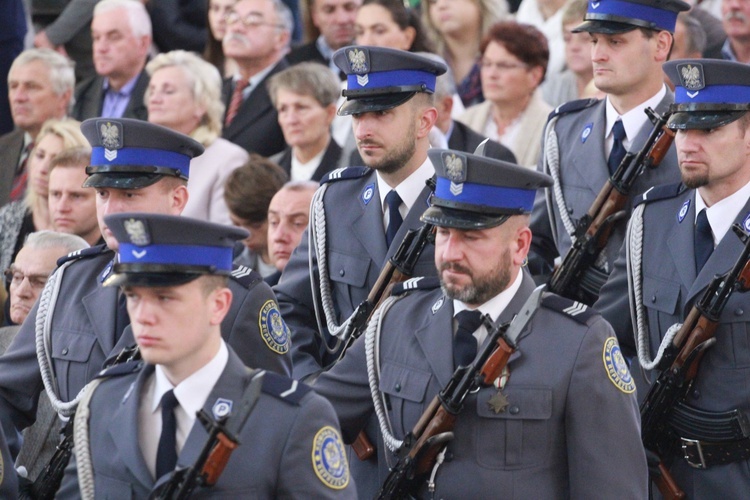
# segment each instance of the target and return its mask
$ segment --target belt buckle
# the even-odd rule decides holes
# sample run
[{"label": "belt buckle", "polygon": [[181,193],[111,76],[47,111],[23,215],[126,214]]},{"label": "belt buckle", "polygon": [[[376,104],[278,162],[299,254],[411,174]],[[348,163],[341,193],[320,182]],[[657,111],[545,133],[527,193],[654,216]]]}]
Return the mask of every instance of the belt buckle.
[{"label": "belt buckle", "polygon": [[[690,439],[686,438],[681,438],[682,443],[683,455],[687,463],[692,467],[698,469],[706,469],[707,467],[704,456],[701,443],[699,440]],[[698,457],[701,461],[699,463],[693,462],[688,452],[689,447],[694,447],[697,449]]]}]

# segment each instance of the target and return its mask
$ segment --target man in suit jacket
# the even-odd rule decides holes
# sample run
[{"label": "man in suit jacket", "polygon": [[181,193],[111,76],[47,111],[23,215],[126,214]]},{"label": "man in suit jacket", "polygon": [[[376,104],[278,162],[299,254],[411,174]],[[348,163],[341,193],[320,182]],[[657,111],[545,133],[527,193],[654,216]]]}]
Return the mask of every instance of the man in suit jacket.
[{"label": "man in suit jacket", "polygon": [[[79,476],[94,479],[91,492],[86,481],[80,481],[83,496],[144,498],[167,483],[174,469],[193,465],[210,436],[195,414],[202,408],[213,421],[228,416],[226,424],[239,444],[213,487],[195,492],[206,498],[356,498],[356,492],[350,476],[335,414],[326,400],[292,379],[260,370],[249,370],[222,338],[220,324],[230,308],[232,293],[228,286],[233,242],[248,236],[245,230],[177,216],[132,213],[107,216],[105,221],[120,245],[139,252],[123,252],[106,286],[122,286],[143,361],[117,366],[102,375],[101,383],[91,388],[90,419],[78,418],[76,429],[88,429],[88,441],[78,443],[76,454]],[[263,318],[270,323],[280,321],[277,309]],[[66,488],[61,497],[74,496],[74,490]]]},{"label": "man in suit jacket", "polygon": [[97,75],[80,83],[76,89],[76,101],[72,116],[81,121],[92,117],[148,119],[144,98],[149,79],[144,69],[152,39],[152,28],[148,13],[142,3],[119,0],[104,0],[95,6],[91,27],[93,43],[93,59]]},{"label": "man in suit jacket", "polygon": [[[658,376],[659,348],[672,339],[665,334],[671,326],[683,323],[691,309],[701,298],[714,277],[727,272],[738,260],[746,245],[730,228],[737,223],[747,231],[750,225],[750,103],[745,90],[750,89],[750,66],[734,62],[702,59],[670,61],[663,67],[676,87],[675,107],[668,123],[669,128],[676,131],[675,144],[680,163],[681,182],[659,186],[644,193],[632,216],[629,241],[641,241],[642,247],[623,248],[614,269],[595,306],[613,325],[626,355],[637,355],[651,382]],[[672,429],[673,451],[662,458],[687,498],[734,498],[743,496],[750,485],[750,438],[746,432],[729,432],[719,424],[746,420],[750,414],[750,391],[747,384],[747,368],[750,364],[750,347],[746,342],[750,325],[743,312],[747,309],[747,296],[738,291],[729,296],[720,316],[713,344],[703,352],[696,378],[673,421],[681,420],[680,429]],[[740,415],[731,419],[725,416],[736,410]],[[638,319],[631,323],[631,313]],[[696,409],[702,415],[695,419]]]},{"label": "man in suit jacket", "polygon": [[[551,174],[556,188],[537,194],[531,225],[533,238],[529,265],[535,275],[550,274],[555,258],[565,255],[572,245],[571,237],[576,221],[586,214],[593,202],[626,151],[638,152],[653,128],[643,110],[649,107],[660,113],[666,113],[674,98],[663,82],[661,64],[666,61],[673,39],[673,33],[678,12],[690,7],[680,0],[667,0],[653,12],[648,5],[639,1],[589,3],[585,22],[574,30],[590,32],[593,43],[592,54],[595,84],[607,94],[605,99],[572,101],[557,108],[551,115],[544,135],[540,169]],[[673,147],[658,168],[646,170],[635,183],[626,209],[628,213],[632,210],[632,202],[644,191],[655,184],[676,181],[680,176]],[[618,221],[604,251],[606,264],[595,270],[600,282],[608,275],[624,238],[626,221]],[[612,48],[618,39],[626,39],[625,50]],[[624,131],[624,137],[615,139],[619,131]],[[651,16],[659,14],[657,23]],[[649,56],[635,56],[636,52]],[[608,168],[608,160],[615,166]]]},{"label": "man in suit jacket", "polygon": [[238,74],[224,81],[223,93],[226,109],[223,137],[253,153],[268,157],[283,150],[285,146],[283,135],[277,120],[277,114],[266,88],[266,83],[269,77],[285,69],[288,65],[283,57],[288,46],[293,23],[290,10],[279,0],[240,0],[232,8],[227,20],[227,32],[223,41],[224,55],[235,60],[238,67]]}]

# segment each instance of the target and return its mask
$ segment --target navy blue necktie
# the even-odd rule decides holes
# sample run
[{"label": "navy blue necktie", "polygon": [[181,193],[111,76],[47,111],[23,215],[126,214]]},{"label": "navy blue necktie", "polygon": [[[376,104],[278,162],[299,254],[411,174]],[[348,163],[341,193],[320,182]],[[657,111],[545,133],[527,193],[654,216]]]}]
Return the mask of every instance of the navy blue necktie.
[{"label": "navy blue necktie", "polygon": [[172,389],[162,395],[161,404],[162,430],[158,445],[156,463],[156,479],[175,470],[177,459],[176,432],[177,428],[176,419],[174,410],[179,404]]},{"label": "navy blue necktie", "polygon": [[477,354],[477,342],[473,334],[482,324],[482,313],[478,310],[465,310],[458,313],[456,317],[458,325],[454,340],[454,349],[453,353],[454,365],[454,369],[460,366],[466,366],[472,362]]},{"label": "navy blue necktie", "polygon": [[608,159],[608,166],[610,174],[614,174],[620,164],[626,153],[626,151],[623,142],[626,138],[626,135],[622,120],[618,119],[614,124],[612,130],[614,140],[613,142],[613,146]]},{"label": "navy blue necktie", "polygon": [[389,220],[386,232],[386,243],[389,248],[395,236],[403,221],[399,208],[402,203],[401,198],[395,190],[391,190],[385,197],[385,201],[389,211]]},{"label": "navy blue necktie", "polygon": [[706,209],[702,209],[699,213],[696,220],[694,244],[694,250],[696,270],[696,275],[699,273],[709,258],[714,249],[714,243],[712,231],[706,213]]}]

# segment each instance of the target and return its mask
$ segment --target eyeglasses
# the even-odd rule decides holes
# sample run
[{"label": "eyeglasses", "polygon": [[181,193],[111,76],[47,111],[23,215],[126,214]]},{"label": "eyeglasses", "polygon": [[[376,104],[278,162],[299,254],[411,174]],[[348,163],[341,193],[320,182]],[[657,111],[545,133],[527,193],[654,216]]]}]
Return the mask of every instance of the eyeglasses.
[{"label": "eyeglasses", "polygon": [[268,26],[278,28],[283,28],[282,24],[266,22],[257,14],[253,13],[248,14],[242,18],[237,12],[230,12],[225,16],[225,20],[228,25],[230,25],[241,22],[244,27],[248,29],[255,29],[261,26]]},{"label": "eyeglasses", "polygon": [[495,62],[483,60],[480,60],[479,64],[482,69],[490,69],[494,68],[502,72],[508,71],[514,69],[528,69],[528,65],[524,63],[513,63]]},{"label": "eyeglasses", "polygon": [[14,286],[20,286],[24,279],[28,279],[30,285],[34,290],[41,291],[44,287],[50,275],[26,275],[19,271],[9,268],[4,271],[4,275],[7,283],[9,283]]}]

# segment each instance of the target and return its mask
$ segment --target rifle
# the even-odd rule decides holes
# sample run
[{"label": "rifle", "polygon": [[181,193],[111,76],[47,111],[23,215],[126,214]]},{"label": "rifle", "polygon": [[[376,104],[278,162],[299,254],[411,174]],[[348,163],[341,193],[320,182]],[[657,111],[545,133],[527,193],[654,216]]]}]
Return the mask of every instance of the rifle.
[{"label": "rifle", "polygon": [[549,281],[549,291],[591,306],[597,298],[601,287],[609,275],[593,267],[599,256],[607,244],[615,223],[628,215],[624,212],[633,184],[646,168],[653,169],[658,167],[672,144],[675,134],[665,126],[669,115],[659,115],[649,107],[645,111],[654,125],[647,141],[637,154],[631,152],[627,153],[612,176],[602,188],[586,214],[577,222],[574,234],[575,242],[566,254],[561,264],[555,271]]},{"label": "rifle", "polygon": [[452,431],[467,395],[479,388],[489,386],[500,376],[510,357],[516,351],[519,337],[539,307],[546,286],[539,286],[528,298],[521,311],[512,322],[496,326],[485,316],[483,320],[488,330],[489,341],[483,347],[474,361],[469,366],[459,366],[444,389],[435,396],[412,430],[407,435],[397,452],[398,462],[391,470],[379,492],[378,499],[402,499],[416,496],[425,478],[437,461],[437,457],[453,437]]},{"label": "rifle", "polygon": [[685,399],[693,384],[706,349],[715,343],[715,336],[721,314],[732,293],[736,291],[743,293],[750,289],[750,237],[737,223],[732,228],[745,246],[734,266],[726,273],[714,277],[704,292],[697,304],[693,306],[683,324],[665,350],[658,367],[661,372],[640,407],[643,443],[645,448],[658,456],[660,476],[652,475],[652,479],[666,499],[685,498],[685,494],[674,481],[661,459],[672,451],[677,437],[669,422],[676,406]]},{"label": "rifle", "polygon": [[202,409],[197,413],[197,417],[209,434],[207,441],[193,464],[189,467],[176,469],[168,481],[164,483],[150,495],[150,499],[167,500],[182,500],[188,498],[196,487],[209,487],[215,485],[223,471],[233,451],[240,445],[239,436],[242,429],[260,397],[265,371],[261,370],[253,375],[248,385],[245,389],[237,411],[214,420]]},{"label": "rifle", "polygon": [[54,453],[45,467],[33,482],[23,487],[19,494],[19,498],[23,500],[29,499],[38,500],[50,500],[54,498],[61,484],[65,469],[70,459],[74,445],[73,432],[73,424],[74,418],[71,416],[62,431],[63,436]]}]

